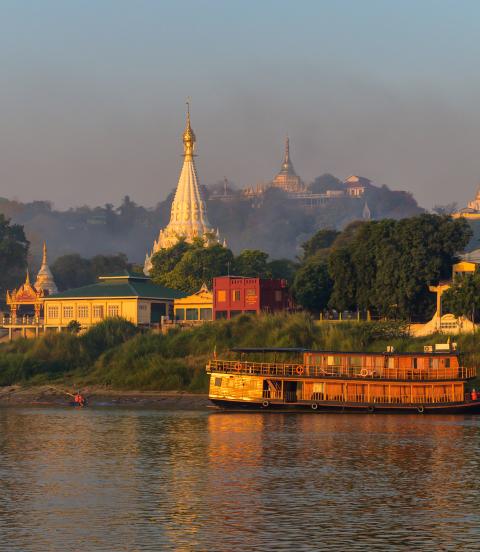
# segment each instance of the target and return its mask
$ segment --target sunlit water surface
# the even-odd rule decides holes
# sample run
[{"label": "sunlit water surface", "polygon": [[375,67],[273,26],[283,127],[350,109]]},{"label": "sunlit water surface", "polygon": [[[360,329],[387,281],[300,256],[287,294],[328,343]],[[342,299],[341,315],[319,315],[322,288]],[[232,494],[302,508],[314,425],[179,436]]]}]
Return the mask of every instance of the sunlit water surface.
[{"label": "sunlit water surface", "polygon": [[0,551],[92,551],[177,550],[181,551],[304,550],[480,550],[480,494],[478,487],[480,440],[480,417],[313,414],[238,414],[120,409],[9,409],[0,409]]}]

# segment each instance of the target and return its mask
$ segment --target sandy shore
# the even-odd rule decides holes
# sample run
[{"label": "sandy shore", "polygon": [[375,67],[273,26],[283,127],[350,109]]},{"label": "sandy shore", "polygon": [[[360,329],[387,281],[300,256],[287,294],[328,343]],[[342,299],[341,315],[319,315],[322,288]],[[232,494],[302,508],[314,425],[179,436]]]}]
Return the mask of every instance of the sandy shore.
[{"label": "sandy shore", "polygon": [[[92,387],[82,389],[82,393],[87,397],[89,406],[133,406],[175,410],[208,410],[212,405],[205,394],[195,394],[179,392],[130,391],[109,390],[102,387]],[[0,406],[68,406],[73,399],[69,396],[63,393],[61,387],[53,388],[49,386],[24,387],[18,386],[0,387]]]}]

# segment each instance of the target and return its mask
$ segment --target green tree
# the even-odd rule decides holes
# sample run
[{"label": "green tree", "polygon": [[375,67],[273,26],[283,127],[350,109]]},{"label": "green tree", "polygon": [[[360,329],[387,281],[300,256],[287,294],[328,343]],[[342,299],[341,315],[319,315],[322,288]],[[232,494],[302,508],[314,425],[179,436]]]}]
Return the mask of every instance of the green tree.
[{"label": "green tree", "polygon": [[293,291],[296,301],[307,310],[318,313],[327,307],[331,292],[333,283],[328,272],[328,266],[324,259],[317,257],[310,257],[298,270],[295,275],[293,286]]},{"label": "green tree", "polygon": [[29,244],[25,236],[24,231],[22,226],[15,224],[11,224],[9,220],[2,214],[0,214],[0,291],[2,299],[5,297],[6,290],[18,286],[19,282],[24,280],[27,261],[27,256]]},{"label": "green tree", "polygon": [[339,231],[328,229],[322,229],[315,233],[309,240],[302,244],[302,248],[304,252],[302,257],[305,259],[314,255],[321,250],[328,250],[333,244],[340,233]]},{"label": "green tree", "polygon": [[272,278],[279,279],[285,279],[290,284],[294,283],[293,282],[296,271],[298,268],[298,264],[288,259],[277,259],[271,261],[267,263],[267,268],[270,273]]},{"label": "green tree", "polygon": [[171,288],[181,290],[189,293],[193,293],[201,287],[202,283],[206,283],[211,288],[213,277],[224,275],[228,274],[229,266],[233,267],[233,253],[228,249],[219,244],[214,244],[205,248],[201,240],[189,246],[170,272],[152,273],[154,282]]},{"label": "green tree", "polygon": [[246,249],[239,254],[234,260],[232,273],[236,275],[248,277],[259,277],[264,278],[271,277],[271,273],[268,268],[268,254],[258,250],[254,250]]},{"label": "green tree", "polygon": [[428,290],[428,285],[449,276],[457,252],[463,250],[472,235],[466,220],[427,214],[396,221],[388,219],[347,227],[348,236],[341,235],[335,242],[329,260],[329,273],[334,282],[329,306],[341,309],[357,307],[374,310],[380,315],[404,318],[428,319],[434,311],[434,297]]},{"label": "green tree", "polygon": [[473,321],[478,321],[480,313],[480,273],[476,272],[472,274],[467,274],[456,278],[452,285],[442,296],[442,311],[451,313],[458,317],[464,316]]},{"label": "green tree", "polygon": [[121,254],[113,255],[98,255],[90,259],[83,258],[78,254],[69,254],[58,257],[51,266],[52,273],[56,283],[60,291],[83,286],[91,284],[96,282],[98,276],[112,274],[127,270],[131,267],[125,255]]}]

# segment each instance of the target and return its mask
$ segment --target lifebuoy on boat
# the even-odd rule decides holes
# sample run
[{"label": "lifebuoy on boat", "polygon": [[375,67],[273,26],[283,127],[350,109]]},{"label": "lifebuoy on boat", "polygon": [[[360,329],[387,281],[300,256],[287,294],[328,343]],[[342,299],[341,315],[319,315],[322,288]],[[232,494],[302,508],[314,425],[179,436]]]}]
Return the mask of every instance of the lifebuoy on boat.
[{"label": "lifebuoy on boat", "polygon": [[301,365],[297,365],[296,369],[295,370],[297,375],[303,375],[304,371],[304,367]]},{"label": "lifebuoy on boat", "polygon": [[238,362],[238,363],[235,364],[235,369],[238,373],[239,372],[242,370],[242,364]]},{"label": "lifebuoy on boat", "polygon": [[368,376],[368,370],[366,368],[362,368],[360,372],[360,376],[364,377]]},{"label": "lifebuoy on boat", "polygon": [[417,408],[418,413],[424,413],[424,409],[425,410],[423,406],[421,406]]},{"label": "lifebuoy on boat", "polygon": [[312,410],[317,410],[318,408],[318,404],[316,403],[312,403],[311,406]]},{"label": "lifebuoy on boat", "polygon": [[264,400],[262,403],[262,407],[267,408],[269,405],[270,404],[268,400]]},{"label": "lifebuoy on boat", "polygon": [[371,406],[368,406],[367,410],[369,413],[373,413],[375,409],[374,408],[374,407],[370,405]]}]

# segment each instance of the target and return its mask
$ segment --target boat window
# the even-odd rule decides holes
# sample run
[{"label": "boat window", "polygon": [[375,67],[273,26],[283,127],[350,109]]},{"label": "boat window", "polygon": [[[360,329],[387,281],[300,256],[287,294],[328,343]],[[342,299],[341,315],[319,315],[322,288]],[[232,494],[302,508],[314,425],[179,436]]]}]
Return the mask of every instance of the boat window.
[{"label": "boat window", "polygon": [[216,378],[215,379],[215,386],[220,387],[221,387],[222,383],[222,378],[218,377]]},{"label": "boat window", "polygon": [[418,365],[417,361],[418,359],[414,357],[413,359],[412,357],[412,363],[413,369],[417,369],[417,363]]},{"label": "boat window", "polygon": [[350,366],[353,367],[361,367],[362,365],[362,357],[352,357],[354,356],[350,357]]},{"label": "boat window", "polygon": [[450,368],[450,358],[446,358],[445,361],[445,366],[446,368]]},{"label": "boat window", "polygon": [[328,356],[327,361],[328,366],[340,366],[341,364],[341,357],[339,356]]}]

